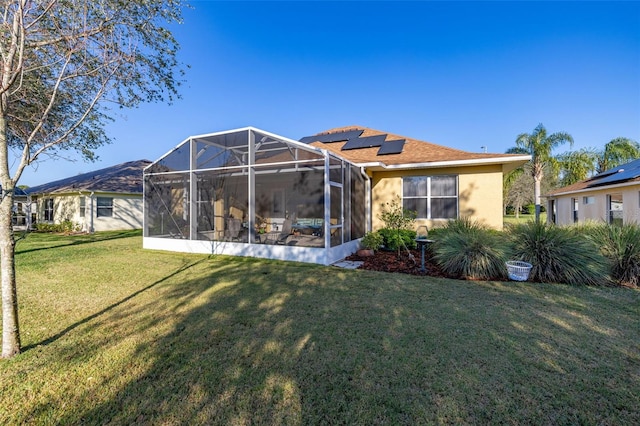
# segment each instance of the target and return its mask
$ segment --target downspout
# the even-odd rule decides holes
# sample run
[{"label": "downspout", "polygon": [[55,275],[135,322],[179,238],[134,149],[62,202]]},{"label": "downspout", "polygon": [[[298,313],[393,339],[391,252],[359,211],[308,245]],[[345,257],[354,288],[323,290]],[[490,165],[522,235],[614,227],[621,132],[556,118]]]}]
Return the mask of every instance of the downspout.
[{"label": "downspout", "polygon": [[366,172],[365,167],[360,167],[360,171],[361,175],[365,178],[366,188],[365,192],[366,196],[364,201],[366,206],[366,232],[372,231],[372,204],[371,199],[372,201],[371,186],[371,180]]}]

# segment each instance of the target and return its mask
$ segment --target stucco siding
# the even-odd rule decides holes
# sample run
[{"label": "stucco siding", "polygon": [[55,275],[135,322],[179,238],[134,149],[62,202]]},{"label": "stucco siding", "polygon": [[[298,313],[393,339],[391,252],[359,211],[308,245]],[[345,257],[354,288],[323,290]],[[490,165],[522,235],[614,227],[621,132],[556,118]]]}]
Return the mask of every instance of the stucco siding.
[{"label": "stucco siding", "polygon": [[[44,194],[37,197],[37,222],[58,224],[70,220],[79,230],[88,231],[97,231],[142,229],[143,200],[141,195],[105,194],[94,193],[92,197],[90,194],[54,194],[50,195]],[[97,197],[113,198],[112,217],[97,217]],[[47,199],[53,199],[53,221],[45,221],[45,207]],[[85,208],[84,215],[81,215],[80,202],[82,196],[85,196]]]},{"label": "stucco siding", "polygon": [[561,225],[568,225],[574,223],[573,216],[573,208],[572,199],[577,199],[578,203],[578,222],[599,221],[607,221],[608,209],[608,195],[615,194],[622,194],[623,207],[622,214],[624,223],[640,223],[640,183],[631,185],[579,191],[571,194],[559,195],[549,198],[556,203],[556,224]]},{"label": "stucco siding", "polygon": [[113,216],[109,217],[94,217],[94,231],[118,230],[135,229],[140,229],[143,227],[142,220],[143,202],[141,196],[113,196]]},{"label": "stucco siding", "polygon": [[[397,196],[402,197],[402,178],[408,176],[428,176],[445,175],[458,177],[458,216],[471,218],[496,229],[503,229],[502,170],[500,166],[481,166],[481,167],[421,169],[417,170],[373,172],[371,185],[372,205],[372,226],[374,230],[379,229],[385,225],[379,218],[383,205],[392,201]],[[447,219],[418,219],[415,226],[426,225],[430,228],[440,227],[447,223]]]}]

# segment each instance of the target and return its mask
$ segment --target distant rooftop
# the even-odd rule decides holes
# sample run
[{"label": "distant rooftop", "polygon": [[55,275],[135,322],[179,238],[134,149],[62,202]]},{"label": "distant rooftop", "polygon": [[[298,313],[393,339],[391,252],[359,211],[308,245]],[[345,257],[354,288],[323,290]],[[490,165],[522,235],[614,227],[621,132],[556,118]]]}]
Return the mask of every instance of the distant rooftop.
[{"label": "distant rooftop", "polygon": [[588,189],[592,189],[604,186],[636,181],[640,182],[640,159],[638,159],[605,171],[590,178],[549,192],[550,196]]},{"label": "distant rooftop", "polygon": [[85,191],[124,193],[142,193],[143,189],[143,169],[152,163],[147,160],[137,160],[70,177],[26,189],[26,193],[31,194],[39,194],[64,193]]}]

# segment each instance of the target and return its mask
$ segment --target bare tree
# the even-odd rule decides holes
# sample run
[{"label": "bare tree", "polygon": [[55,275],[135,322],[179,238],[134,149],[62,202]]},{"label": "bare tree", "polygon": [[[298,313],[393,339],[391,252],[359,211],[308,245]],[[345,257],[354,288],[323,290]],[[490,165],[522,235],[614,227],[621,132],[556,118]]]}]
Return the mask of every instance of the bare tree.
[{"label": "bare tree", "polygon": [[93,159],[97,148],[110,141],[103,128],[113,112],[109,107],[134,107],[142,102],[171,101],[178,96],[179,76],[183,73],[175,55],[179,45],[166,25],[180,22],[184,0],[3,0],[0,12],[0,185],[2,189],[0,201],[0,261],[2,296],[2,358],[12,357],[20,352],[20,341],[15,266],[15,240],[11,220],[14,192],[25,167],[47,156],[59,156],[65,151],[76,151],[88,159]]}]

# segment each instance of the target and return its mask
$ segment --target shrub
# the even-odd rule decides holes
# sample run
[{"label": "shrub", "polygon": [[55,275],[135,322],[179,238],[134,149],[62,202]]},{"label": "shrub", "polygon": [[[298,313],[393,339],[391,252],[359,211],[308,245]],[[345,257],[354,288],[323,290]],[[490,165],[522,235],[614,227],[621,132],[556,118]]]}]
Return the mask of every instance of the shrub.
[{"label": "shrub", "polygon": [[383,244],[386,249],[393,251],[397,250],[398,251],[404,247],[409,248],[416,248],[416,231],[412,230],[404,229],[399,230],[387,228],[383,228],[377,231],[383,239]]},{"label": "shrub", "polygon": [[384,242],[384,237],[377,231],[372,232],[367,232],[364,236],[361,241],[361,246],[366,249],[374,250],[378,250],[382,246]]},{"label": "shrub", "polygon": [[36,223],[35,227],[37,232],[52,233],[70,233],[81,230],[81,226],[72,222],[68,220],[66,220],[60,223]]},{"label": "shrub", "polygon": [[603,224],[586,228],[598,245],[602,253],[608,260],[612,279],[620,284],[636,287],[640,285],[640,225],[636,224],[627,224],[620,226],[616,226],[608,224]]},{"label": "shrub", "polygon": [[506,263],[508,246],[499,234],[478,223],[467,218],[452,220],[443,229],[438,232],[438,237],[433,245],[434,258],[444,272],[453,277],[462,277],[468,279],[488,280],[495,279],[507,279]]},{"label": "shrub", "polygon": [[414,223],[417,216],[417,212],[410,210],[404,209],[402,205],[402,201],[398,195],[395,199],[382,205],[381,212],[378,217],[383,221],[385,225],[384,229],[380,230],[385,240],[385,245],[388,249],[397,250],[399,256],[401,247],[411,248],[415,247],[415,231],[411,231]]},{"label": "shrub", "polygon": [[529,276],[529,281],[564,283],[578,285],[600,285],[608,283],[607,268],[606,260],[599,250],[594,240],[579,232],[577,228],[561,227],[540,222],[531,221],[511,226],[508,231],[512,241],[513,258],[531,263],[533,267]]}]

